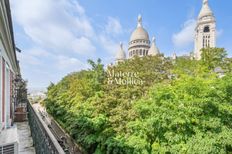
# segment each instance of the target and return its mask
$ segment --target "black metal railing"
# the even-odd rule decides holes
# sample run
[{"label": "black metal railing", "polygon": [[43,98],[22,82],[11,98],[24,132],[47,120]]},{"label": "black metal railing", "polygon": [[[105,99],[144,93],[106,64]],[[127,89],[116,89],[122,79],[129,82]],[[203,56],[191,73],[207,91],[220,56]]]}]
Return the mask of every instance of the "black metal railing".
[{"label": "black metal railing", "polygon": [[34,109],[30,103],[28,101],[27,105],[28,111],[28,117],[29,123],[31,130],[32,137],[33,139],[33,143],[37,154],[65,154],[65,153],[60,145],[49,129],[41,118],[38,114]]}]

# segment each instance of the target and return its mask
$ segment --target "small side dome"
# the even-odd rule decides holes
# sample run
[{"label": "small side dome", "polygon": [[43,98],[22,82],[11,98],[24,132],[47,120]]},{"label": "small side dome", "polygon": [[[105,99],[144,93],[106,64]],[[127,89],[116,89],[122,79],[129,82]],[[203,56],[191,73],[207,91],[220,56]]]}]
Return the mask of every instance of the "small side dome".
[{"label": "small side dome", "polygon": [[209,16],[213,16],[213,13],[208,4],[208,0],[203,0],[203,4],[202,8],[198,17],[200,20],[202,17]]},{"label": "small side dome", "polygon": [[130,38],[130,42],[136,40],[149,40],[149,36],[147,31],[143,28],[142,23],[142,17],[140,14],[138,17],[138,22],[137,27],[132,34]]},{"label": "small side dome", "polygon": [[172,59],[175,60],[177,59],[177,57],[176,53],[173,53]]},{"label": "small side dome", "polygon": [[125,60],[126,59],[126,55],[124,50],[123,49],[123,45],[124,44],[120,43],[120,48],[116,55],[116,60]]},{"label": "small side dome", "polygon": [[160,54],[160,52],[156,45],[155,38],[154,36],[152,39],[152,44],[148,52],[148,55],[155,56]]}]

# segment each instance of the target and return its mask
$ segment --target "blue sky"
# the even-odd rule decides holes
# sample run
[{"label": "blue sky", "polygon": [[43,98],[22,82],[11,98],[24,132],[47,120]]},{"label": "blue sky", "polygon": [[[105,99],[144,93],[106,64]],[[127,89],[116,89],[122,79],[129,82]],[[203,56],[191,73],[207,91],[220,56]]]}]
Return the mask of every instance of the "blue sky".
[{"label": "blue sky", "polygon": [[[202,5],[202,0],[146,0],[73,0],[11,0],[11,6],[13,18],[16,44],[22,51],[18,56],[20,63],[23,78],[28,80],[29,88],[44,88],[48,86],[50,82],[56,82],[69,73],[75,71],[88,68],[87,59],[94,59],[101,58],[106,65],[114,61],[114,56],[119,48],[119,43],[123,41],[126,52],[128,42],[131,34],[137,25],[137,17],[140,13],[143,18],[143,24],[150,36],[150,40],[155,35],[158,48],[167,56],[171,55],[175,52],[179,55],[187,54],[193,50],[193,42],[195,22]],[[230,37],[232,34],[232,15],[231,11],[232,7],[232,1],[226,0],[209,0],[209,4],[215,15],[217,22],[217,47],[225,47],[231,57],[232,53],[232,45]]]}]

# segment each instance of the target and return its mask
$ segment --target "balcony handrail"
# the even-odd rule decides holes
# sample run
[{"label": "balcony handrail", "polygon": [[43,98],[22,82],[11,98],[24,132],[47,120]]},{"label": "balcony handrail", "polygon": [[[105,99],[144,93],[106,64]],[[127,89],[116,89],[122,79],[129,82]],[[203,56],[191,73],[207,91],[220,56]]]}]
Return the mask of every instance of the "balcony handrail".
[{"label": "balcony handrail", "polygon": [[29,101],[28,100],[27,106],[28,104],[28,110],[29,116],[28,114],[29,123],[31,130],[33,141],[36,151],[36,153],[40,154],[44,153],[49,154],[65,154],[64,150],[62,148],[46,124],[39,115],[38,112],[36,112]]}]

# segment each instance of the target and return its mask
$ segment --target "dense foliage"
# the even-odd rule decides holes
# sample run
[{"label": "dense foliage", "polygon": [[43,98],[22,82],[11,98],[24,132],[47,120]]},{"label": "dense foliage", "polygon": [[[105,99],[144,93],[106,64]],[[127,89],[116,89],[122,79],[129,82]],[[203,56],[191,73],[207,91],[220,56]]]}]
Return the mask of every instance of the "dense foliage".
[{"label": "dense foliage", "polygon": [[[232,90],[231,58],[226,58],[226,53],[224,49],[216,48],[209,48],[202,51],[202,60],[198,61],[183,57],[179,57],[176,61],[160,56],[140,58],[137,57],[106,69],[105,70],[99,59],[96,63],[90,60],[91,69],[70,74],[65,77],[56,85],[52,84],[48,87],[48,96],[45,102],[48,111],[76,141],[80,145],[81,145],[86,153],[102,154],[107,153],[123,154],[174,153],[228,153],[232,152]],[[108,82],[114,80],[111,72],[137,73],[133,77],[139,80],[144,81],[143,84],[120,84]],[[118,78],[127,80],[129,76],[120,76]]]},{"label": "dense foliage", "polygon": [[16,94],[17,105],[22,104],[27,102],[27,81],[24,80],[20,77],[22,76],[17,76],[16,80],[14,82],[16,83],[17,95]]}]

